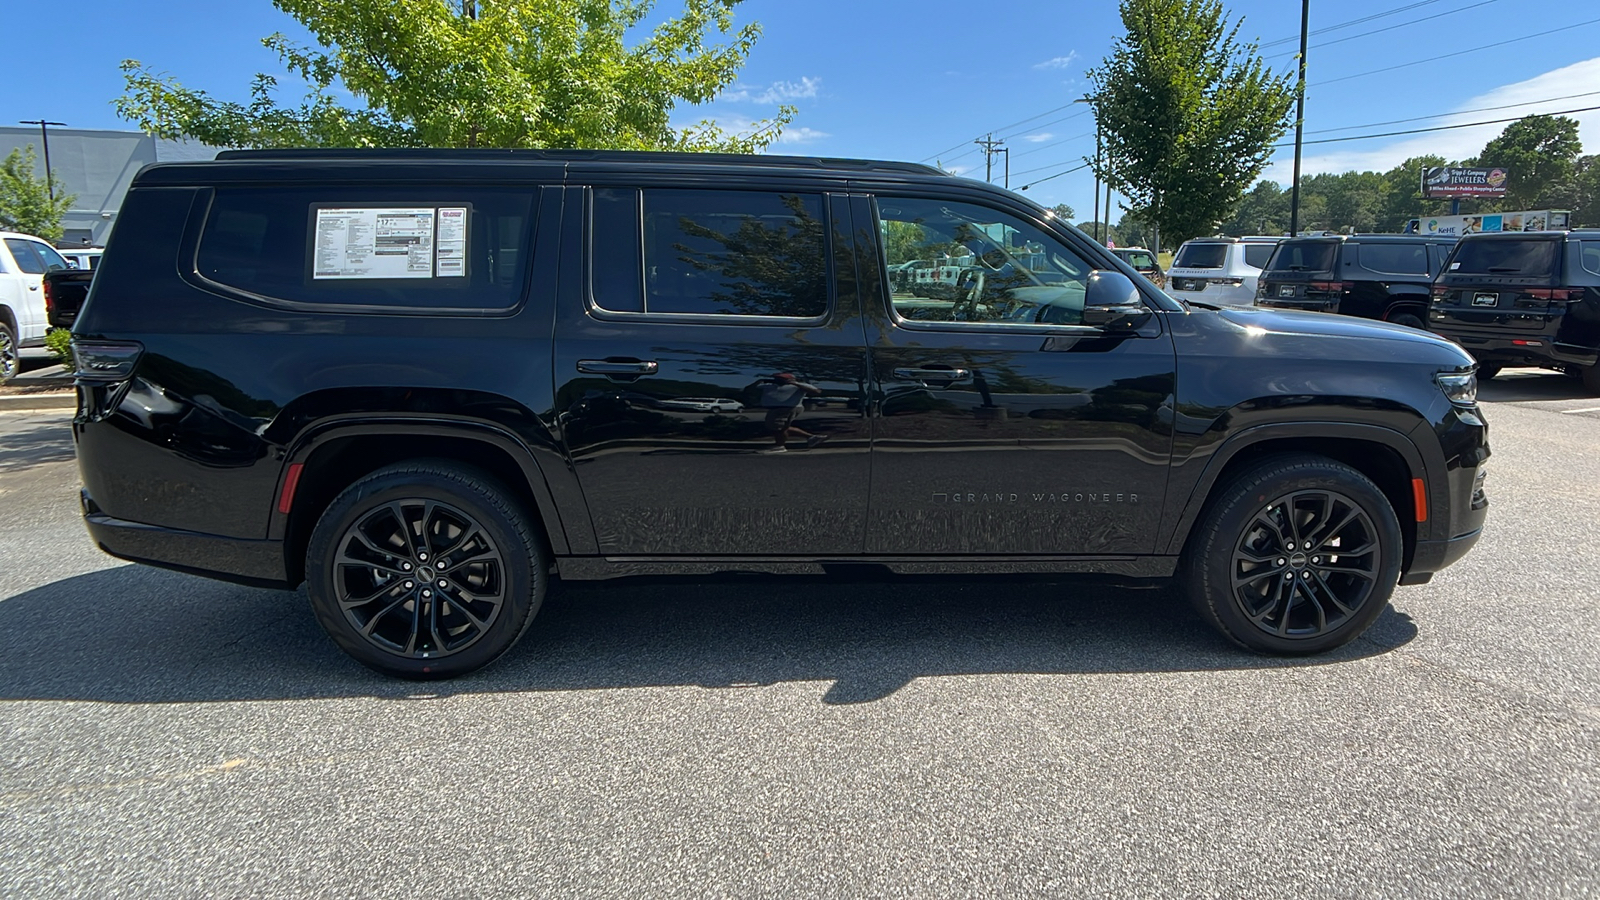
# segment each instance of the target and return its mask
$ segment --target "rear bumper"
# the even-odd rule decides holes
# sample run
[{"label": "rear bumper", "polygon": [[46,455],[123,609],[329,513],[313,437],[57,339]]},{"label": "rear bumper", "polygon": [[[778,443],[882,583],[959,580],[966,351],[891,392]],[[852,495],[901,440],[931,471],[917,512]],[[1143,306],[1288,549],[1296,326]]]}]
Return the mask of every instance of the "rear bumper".
[{"label": "rear bumper", "polygon": [[1530,333],[1525,335],[1487,336],[1480,333],[1464,332],[1435,324],[1431,331],[1456,343],[1474,357],[1480,364],[1506,367],[1523,366],[1558,368],[1569,366],[1585,367],[1595,365],[1600,355],[1596,348],[1559,343],[1542,334]]},{"label": "rear bumper", "polygon": [[281,541],[243,540],[149,525],[118,519],[97,512],[85,511],[85,523],[90,536],[101,550],[120,559],[250,586],[276,588],[291,588],[287,578]]}]

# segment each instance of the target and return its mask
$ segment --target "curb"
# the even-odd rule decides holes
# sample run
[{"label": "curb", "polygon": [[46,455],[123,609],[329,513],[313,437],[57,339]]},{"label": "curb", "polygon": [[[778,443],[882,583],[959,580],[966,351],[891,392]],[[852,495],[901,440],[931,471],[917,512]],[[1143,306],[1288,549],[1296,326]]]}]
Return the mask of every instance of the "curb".
[{"label": "curb", "polygon": [[54,391],[32,394],[0,395],[0,411],[60,409],[77,409],[77,392]]}]

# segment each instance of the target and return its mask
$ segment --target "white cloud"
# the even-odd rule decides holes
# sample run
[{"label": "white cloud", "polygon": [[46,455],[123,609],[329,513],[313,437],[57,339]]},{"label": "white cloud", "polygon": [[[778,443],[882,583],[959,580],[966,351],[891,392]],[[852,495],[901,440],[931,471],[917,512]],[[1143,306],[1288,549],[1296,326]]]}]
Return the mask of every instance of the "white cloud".
[{"label": "white cloud", "polygon": [[1054,137],[1053,133],[1046,132],[1037,134],[1023,136],[1020,140],[1036,143],[1041,143]]},{"label": "white cloud", "polygon": [[803,76],[798,82],[790,81],[777,81],[766,87],[743,85],[737,85],[732,89],[719,95],[716,100],[726,102],[753,102],[759,104],[778,104],[797,99],[811,98],[817,96],[822,79]]},{"label": "white cloud", "polygon": [[[1458,105],[1457,110],[1478,110],[1522,104],[1509,109],[1497,109],[1480,112],[1455,112],[1439,118],[1316,135],[1307,134],[1307,140],[1373,131],[1400,130],[1521,117],[1538,113],[1548,114],[1581,107],[1600,106],[1600,95],[1557,100],[1545,100],[1600,90],[1600,56],[1483,93]],[[1397,138],[1385,145],[1374,142],[1350,142],[1344,150],[1339,144],[1309,145],[1302,161],[1302,174],[1364,170],[1385,171],[1412,157],[1433,154],[1453,161],[1476,155],[1490,139],[1498,135],[1510,122],[1498,122]],[[1579,138],[1588,153],[1600,151],[1600,110],[1565,114],[1579,122]],[[1292,151],[1285,148],[1262,176],[1286,184],[1292,177]],[[1314,93],[1307,98],[1314,103]]]},{"label": "white cloud", "polygon": [[961,175],[969,171],[972,167],[960,165],[948,165],[941,168],[951,175]]},{"label": "white cloud", "polygon": [[1036,70],[1063,69],[1071,65],[1078,57],[1078,53],[1074,50],[1069,52],[1066,56],[1059,56],[1031,66]]},{"label": "white cloud", "polygon": [[829,133],[806,127],[795,127],[791,126],[784,129],[777,142],[783,144],[799,144],[808,143],[830,137]]}]

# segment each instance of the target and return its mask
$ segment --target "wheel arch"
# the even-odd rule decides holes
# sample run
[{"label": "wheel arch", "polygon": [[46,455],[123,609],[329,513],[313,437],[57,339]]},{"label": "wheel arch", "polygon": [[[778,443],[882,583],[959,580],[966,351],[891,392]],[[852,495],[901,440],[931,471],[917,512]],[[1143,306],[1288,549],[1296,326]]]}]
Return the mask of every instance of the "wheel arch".
[{"label": "wheel arch", "polygon": [[[546,551],[555,556],[569,552],[565,529],[542,470],[526,446],[516,436],[497,427],[481,423],[413,417],[398,417],[327,423],[304,436],[286,453],[268,537],[283,541],[287,578],[292,585],[304,580],[304,556],[316,522],[338,494],[356,480],[387,465],[414,459],[435,459],[460,463],[485,471],[507,486],[538,523]],[[299,466],[288,512],[281,511],[288,478],[295,465]]]},{"label": "wheel arch", "polygon": [[1258,425],[1231,437],[1213,453],[1177,518],[1164,548],[1167,554],[1180,554],[1185,550],[1196,523],[1217,494],[1238,473],[1268,457],[1286,454],[1306,454],[1326,457],[1350,466],[1373,481],[1389,500],[1399,520],[1405,543],[1402,571],[1409,570],[1420,537],[1413,479],[1422,479],[1432,497],[1432,485],[1423,455],[1407,435],[1384,426],[1347,423],[1283,423]]}]

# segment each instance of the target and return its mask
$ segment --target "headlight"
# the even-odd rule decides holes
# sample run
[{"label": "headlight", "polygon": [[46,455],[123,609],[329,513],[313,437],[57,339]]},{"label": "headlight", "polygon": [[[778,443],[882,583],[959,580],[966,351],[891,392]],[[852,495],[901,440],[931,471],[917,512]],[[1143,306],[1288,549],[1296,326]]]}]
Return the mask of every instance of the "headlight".
[{"label": "headlight", "polygon": [[1434,377],[1435,382],[1452,403],[1461,406],[1472,406],[1476,404],[1477,382],[1475,371],[1466,373],[1437,373]]}]

